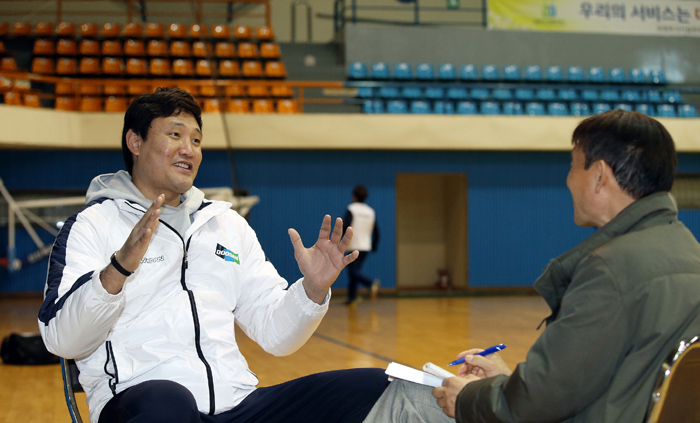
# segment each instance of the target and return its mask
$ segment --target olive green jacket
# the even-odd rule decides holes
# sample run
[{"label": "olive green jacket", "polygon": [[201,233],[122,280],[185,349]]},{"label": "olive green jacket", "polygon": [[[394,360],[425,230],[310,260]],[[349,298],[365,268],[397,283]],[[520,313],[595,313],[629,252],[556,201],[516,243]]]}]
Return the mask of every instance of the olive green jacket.
[{"label": "olive green jacket", "polygon": [[536,282],[535,287],[552,309],[546,328],[528,353],[526,361],[518,365],[512,375],[487,378],[468,384],[458,397],[456,408],[457,423],[494,422],[641,423],[645,417],[656,377],[666,356],[681,339],[700,334],[700,246],[692,234],[677,218],[677,210],[670,196],[666,192],[649,195],[633,203],[579,245],[551,262]]}]

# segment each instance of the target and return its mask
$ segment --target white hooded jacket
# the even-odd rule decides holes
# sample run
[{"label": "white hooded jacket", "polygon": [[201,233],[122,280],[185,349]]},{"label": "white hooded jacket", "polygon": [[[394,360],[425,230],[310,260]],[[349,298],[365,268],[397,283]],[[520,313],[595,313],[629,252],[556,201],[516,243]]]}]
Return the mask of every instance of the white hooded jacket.
[{"label": "white hooded jacket", "polygon": [[202,192],[194,187],[184,194],[180,207],[163,209],[160,222],[138,269],[128,278],[121,292],[115,295],[105,292],[99,278],[100,272],[108,265],[111,254],[119,249],[150,204],[133,185],[128,174],[123,172],[95,177],[88,192],[88,204],[65,223],[54,244],[50,259],[44,302],[39,315],[39,325],[45,344],[52,353],[67,358],[75,358],[80,372],[80,381],[87,394],[91,423],[97,423],[102,408],[115,394],[144,381],[160,379],[179,383],[191,390],[202,413],[215,414],[233,408],[255,389],[258,382],[238,348],[234,332],[234,322],[265,350],[274,355],[289,355],[303,345],[315,330],[327,310],[329,295],[321,306],[308,299],[301,282],[289,286],[267,259],[252,228],[225,202],[204,200]]}]

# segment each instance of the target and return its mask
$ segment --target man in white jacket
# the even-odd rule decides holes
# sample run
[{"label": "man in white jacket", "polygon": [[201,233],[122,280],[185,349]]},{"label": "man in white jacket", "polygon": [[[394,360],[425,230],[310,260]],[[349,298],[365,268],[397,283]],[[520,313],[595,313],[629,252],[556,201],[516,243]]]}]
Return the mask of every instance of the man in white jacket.
[{"label": "man in white jacket", "polygon": [[39,314],[39,325],[45,344],[55,355],[76,359],[93,423],[136,422],[361,422],[387,384],[382,369],[354,369],[316,374],[271,387],[255,389],[259,380],[250,370],[235,341],[234,322],[267,351],[276,355],[289,355],[301,347],[314,332],[328,308],[330,287],[342,269],[359,255],[357,251],[344,255],[352,237],[351,229],[343,236],[342,220],[324,217],[317,243],[307,250],[294,228],[288,231],[303,278],[289,286],[267,259],[252,228],[226,202],[210,201],[193,185],[202,157],[202,112],[193,97],[180,89],[158,89],[155,93],[135,98],[126,113],[121,143],[127,170],[94,178],[88,190],[86,206],[67,221],[55,241],[50,258],[44,303]]}]

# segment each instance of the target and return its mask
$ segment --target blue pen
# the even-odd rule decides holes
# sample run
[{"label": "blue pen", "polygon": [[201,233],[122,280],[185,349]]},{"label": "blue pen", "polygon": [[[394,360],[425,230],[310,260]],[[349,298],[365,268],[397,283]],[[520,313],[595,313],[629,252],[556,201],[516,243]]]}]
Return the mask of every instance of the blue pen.
[{"label": "blue pen", "polygon": [[[485,356],[502,350],[506,348],[506,344],[499,344],[494,346],[493,346],[479,353],[475,354],[476,355]],[[459,364],[463,364],[465,362],[465,358],[463,357],[461,358],[456,360],[448,364],[448,366],[454,366]]]}]

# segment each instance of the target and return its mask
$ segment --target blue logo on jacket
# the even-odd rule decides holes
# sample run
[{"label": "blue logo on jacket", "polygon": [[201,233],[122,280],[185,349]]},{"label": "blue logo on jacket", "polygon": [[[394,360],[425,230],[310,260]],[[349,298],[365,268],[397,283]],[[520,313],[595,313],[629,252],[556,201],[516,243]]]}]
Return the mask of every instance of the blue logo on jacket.
[{"label": "blue logo on jacket", "polygon": [[238,254],[231,251],[219,244],[217,244],[216,250],[215,254],[226,261],[235,263],[240,265],[240,260]]}]

